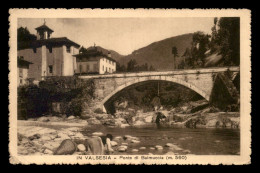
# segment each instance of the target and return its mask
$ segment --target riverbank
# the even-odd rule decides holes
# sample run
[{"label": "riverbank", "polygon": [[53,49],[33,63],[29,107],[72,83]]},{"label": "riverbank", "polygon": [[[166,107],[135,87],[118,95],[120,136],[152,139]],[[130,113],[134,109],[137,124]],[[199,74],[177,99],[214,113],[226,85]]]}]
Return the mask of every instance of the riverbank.
[{"label": "riverbank", "polygon": [[[207,103],[199,101],[191,104],[178,107],[168,110],[162,108],[156,111],[150,112],[137,111],[133,109],[129,108],[123,111],[118,111],[115,115],[111,115],[103,113],[94,113],[83,118],[72,116],[44,116],[37,118],[31,118],[27,120],[18,120],[18,153],[22,155],[52,155],[60,144],[66,139],[73,140],[80,140],[84,141],[87,138],[111,133],[114,137],[112,144],[114,152],[109,154],[194,154],[206,154],[200,147],[196,150],[192,151],[193,147],[186,145],[190,143],[195,144],[197,140],[202,142],[197,144],[199,146],[207,144],[209,148],[220,144],[224,147],[217,152],[223,154],[228,153],[235,154],[239,151],[238,147],[234,149],[230,146],[230,139],[234,132],[237,137],[232,145],[239,145],[240,112],[221,112],[217,109],[208,105]],[[85,147],[80,145],[77,150],[72,154],[88,154]],[[203,142],[203,135],[209,133],[208,135],[217,135],[218,137],[213,137],[209,146],[207,139]],[[227,142],[222,142],[222,136],[225,136],[225,133],[232,134],[227,136]],[[202,129],[200,136],[197,136],[198,129]],[[214,154],[212,151],[206,151],[209,153]],[[179,131],[184,135],[177,134]],[[191,134],[195,135],[195,137],[189,135]],[[212,148],[213,151],[216,149]],[[146,127],[151,127],[150,129]]]},{"label": "riverbank", "polygon": [[[169,155],[188,154],[205,155],[209,154],[213,155],[230,154],[234,155],[239,154],[239,133],[240,135],[239,129],[230,129],[218,128],[220,129],[213,128],[209,129],[205,128],[196,129],[182,128],[166,128],[148,127],[136,128],[138,127],[116,128],[111,128],[103,126],[81,127],[58,126],[48,125],[48,124],[36,126],[22,124],[18,124],[18,154],[23,155],[53,155],[56,150],[64,140],[83,141],[87,138],[102,135],[109,133],[113,135],[112,147],[114,151],[110,155],[158,155]],[[72,155],[86,155],[91,154],[86,151],[86,147],[78,142],[77,150],[69,153]]]}]

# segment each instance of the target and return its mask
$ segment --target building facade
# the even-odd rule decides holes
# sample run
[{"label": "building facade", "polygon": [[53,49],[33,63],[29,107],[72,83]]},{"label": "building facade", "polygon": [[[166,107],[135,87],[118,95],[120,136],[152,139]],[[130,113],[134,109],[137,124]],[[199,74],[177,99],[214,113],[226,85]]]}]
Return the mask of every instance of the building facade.
[{"label": "building facade", "polygon": [[37,40],[33,41],[29,43],[22,43],[18,44],[18,56],[23,58],[27,61],[32,62],[28,71],[28,78],[35,80],[42,80],[46,77],[51,76],[71,76],[75,73],[77,66],[76,59],[73,55],[79,53],[79,47],[81,46],[65,37],[57,38],[50,38],[53,31],[49,27],[44,24],[36,29],[37,33]]},{"label": "building facade", "polygon": [[17,85],[19,86],[29,84],[28,77],[28,71],[29,67],[32,63],[27,61],[22,58],[24,57],[18,57],[17,68]]},{"label": "building facade", "polygon": [[94,48],[94,49],[88,51],[84,53],[82,53],[75,55],[76,59],[77,67],[76,73],[80,75],[83,74],[101,74],[112,73],[116,72],[116,61],[112,58],[110,53],[106,55],[107,54],[102,53],[102,51],[98,51],[98,50]]}]

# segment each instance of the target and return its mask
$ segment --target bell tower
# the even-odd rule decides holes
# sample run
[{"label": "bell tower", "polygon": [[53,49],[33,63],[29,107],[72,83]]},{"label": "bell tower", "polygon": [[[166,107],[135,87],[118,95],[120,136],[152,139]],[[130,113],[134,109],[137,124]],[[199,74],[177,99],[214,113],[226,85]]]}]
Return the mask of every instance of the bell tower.
[{"label": "bell tower", "polygon": [[37,40],[43,40],[51,38],[52,31],[53,33],[54,31],[47,26],[46,23],[45,18],[44,20],[44,24],[42,26],[35,28],[37,32]]}]

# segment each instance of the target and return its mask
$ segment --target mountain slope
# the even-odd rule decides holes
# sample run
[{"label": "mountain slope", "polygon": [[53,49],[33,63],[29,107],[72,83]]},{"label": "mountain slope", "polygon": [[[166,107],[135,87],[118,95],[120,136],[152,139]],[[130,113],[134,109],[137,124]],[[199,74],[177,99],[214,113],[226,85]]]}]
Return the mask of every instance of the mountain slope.
[{"label": "mountain slope", "polygon": [[192,33],[188,34],[186,34],[178,36],[165,39],[151,44],[135,51],[131,54],[120,58],[117,60],[122,66],[122,64],[127,65],[127,62],[132,59],[135,59],[139,65],[146,63],[148,64],[148,66],[152,65],[157,70],[172,70],[174,61],[173,63],[172,47],[176,46],[178,50],[178,55],[180,56],[176,58],[176,61],[177,65],[179,60],[180,62],[181,57],[185,51],[186,49],[191,47],[192,39]]}]

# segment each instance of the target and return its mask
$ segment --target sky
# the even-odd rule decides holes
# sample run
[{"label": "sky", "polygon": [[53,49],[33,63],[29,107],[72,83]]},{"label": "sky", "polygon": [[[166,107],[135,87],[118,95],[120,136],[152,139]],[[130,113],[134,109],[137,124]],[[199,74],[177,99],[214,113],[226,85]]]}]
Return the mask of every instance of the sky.
[{"label": "sky", "polygon": [[[146,46],[154,42],[168,38],[188,33],[193,33],[197,31],[201,31],[207,34],[211,34],[211,29],[213,25],[213,18],[207,17],[190,18],[184,17],[182,18],[45,18],[46,25],[53,30],[52,37],[66,37],[71,40],[86,48],[95,44],[104,48],[116,51],[123,55],[131,54],[133,51]],[[35,28],[42,25],[44,22],[44,18],[19,18],[18,23],[18,27],[27,27],[32,34],[36,34]]]}]

